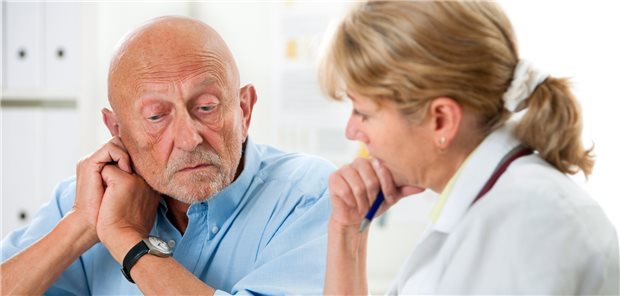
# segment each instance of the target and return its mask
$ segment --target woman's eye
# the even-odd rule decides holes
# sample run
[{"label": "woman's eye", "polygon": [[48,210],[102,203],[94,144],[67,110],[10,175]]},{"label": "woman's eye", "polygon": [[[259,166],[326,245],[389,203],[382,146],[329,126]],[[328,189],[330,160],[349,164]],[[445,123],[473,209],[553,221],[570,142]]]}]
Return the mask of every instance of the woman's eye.
[{"label": "woman's eye", "polygon": [[368,116],[366,114],[362,113],[355,109],[354,108],[353,113],[354,115],[359,117],[362,122],[365,122],[368,118]]}]

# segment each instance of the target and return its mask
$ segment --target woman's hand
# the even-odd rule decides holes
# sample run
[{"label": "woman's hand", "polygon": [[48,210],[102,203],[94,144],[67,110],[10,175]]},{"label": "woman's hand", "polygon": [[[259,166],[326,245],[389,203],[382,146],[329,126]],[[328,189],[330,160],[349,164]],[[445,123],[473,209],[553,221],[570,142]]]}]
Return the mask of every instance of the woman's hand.
[{"label": "woman's hand", "polygon": [[423,189],[408,186],[398,187],[394,182],[392,175],[388,169],[375,159],[357,158],[351,163],[334,172],[329,179],[329,190],[333,207],[328,229],[327,267],[325,277],[324,294],[355,295],[368,295],[366,273],[366,257],[368,232],[359,233],[360,224],[376,197],[378,192],[382,190],[386,199],[375,216],[379,216],[403,197],[423,191]]},{"label": "woman's hand", "polygon": [[331,223],[347,228],[358,228],[361,222],[374,201],[379,191],[382,190],[386,199],[375,216],[376,217],[382,214],[399,200],[406,196],[424,191],[424,189],[408,186],[398,187],[394,182],[391,172],[376,159],[357,158],[350,164],[346,165],[332,174],[329,179],[329,189],[333,206],[333,210],[331,218]]}]

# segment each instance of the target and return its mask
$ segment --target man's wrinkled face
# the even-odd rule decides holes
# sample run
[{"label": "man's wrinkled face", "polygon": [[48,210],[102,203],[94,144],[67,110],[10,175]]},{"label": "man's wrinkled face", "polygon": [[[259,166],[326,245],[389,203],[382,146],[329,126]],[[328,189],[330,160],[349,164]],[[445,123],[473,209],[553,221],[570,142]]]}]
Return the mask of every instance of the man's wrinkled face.
[{"label": "man's wrinkled face", "polygon": [[243,126],[243,114],[240,107],[239,90],[230,68],[215,55],[185,55],[180,57],[139,69],[131,73],[125,81],[120,82],[123,98],[122,110],[115,110],[119,120],[120,135],[131,157],[136,170],[155,190],[186,203],[193,203],[203,201],[220,191],[234,180],[242,152],[242,143],[245,137]]}]

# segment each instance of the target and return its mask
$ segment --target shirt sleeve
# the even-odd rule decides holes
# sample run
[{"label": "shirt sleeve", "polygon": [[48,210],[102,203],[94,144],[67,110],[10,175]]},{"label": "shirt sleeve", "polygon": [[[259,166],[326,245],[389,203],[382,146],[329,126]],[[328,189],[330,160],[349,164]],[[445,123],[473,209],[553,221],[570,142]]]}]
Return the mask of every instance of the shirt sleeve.
[{"label": "shirt sleeve", "polygon": [[[7,235],[1,242],[1,257],[3,262],[28,247],[51,231],[72,207],[74,198],[75,182],[75,177],[62,182],[56,187],[50,200],[39,209],[29,224],[18,229]],[[54,283],[46,293],[47,295],[68,294],[81,295],[90,294],[87,283],[82,262],[81,257],[62,273],[58,280]]]},{"label": "shirt sleeve", "polygon": [[[232,294],[245,295],[317,295],[322,294],[325,268],[327,239],[327,223],[331,210],[327,189],[318,197],[302,199],[286,216],[276,228],[278,229],[257,257],[255,268],[232,287]],[[223,291],[216,291],[216,295],[228,295]]]}]

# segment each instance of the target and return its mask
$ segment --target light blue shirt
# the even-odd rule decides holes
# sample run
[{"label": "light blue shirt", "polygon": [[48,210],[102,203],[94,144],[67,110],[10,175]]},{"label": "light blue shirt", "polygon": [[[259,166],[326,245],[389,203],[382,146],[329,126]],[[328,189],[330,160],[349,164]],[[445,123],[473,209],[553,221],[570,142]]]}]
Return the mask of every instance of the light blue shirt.
[{"label": "light blue shirt", "polygon": [[[327,222],[331,211],[327,188],[327,177],[334,169],[333,165],[320,158],[299,154],[288,154],[267,146],[257,145],[248,139],[245,151],[244,170],[233,183],[205,202],[190,205],[188,212],[189,223],[183,237],[166,216],[167,206],[162,199],[151,235],[176,240],[173,258],[205,283],[217,290],[215,295],[235,294],[286,295],[295,294],[316,295],[322,293],[325,265],[327,237]],[[119,265],[102,244],[98,243],[84,254],[66,270],[49,290],[47,294],[141,294],[137,286],[128,282],[121,273]],[[57,187],[51,200],[40,209],[30,224],[11,233],[2,242],[2,262],[22,250],[49,232],[72,207],[75,193],[75,177],[63,182]]]}]

